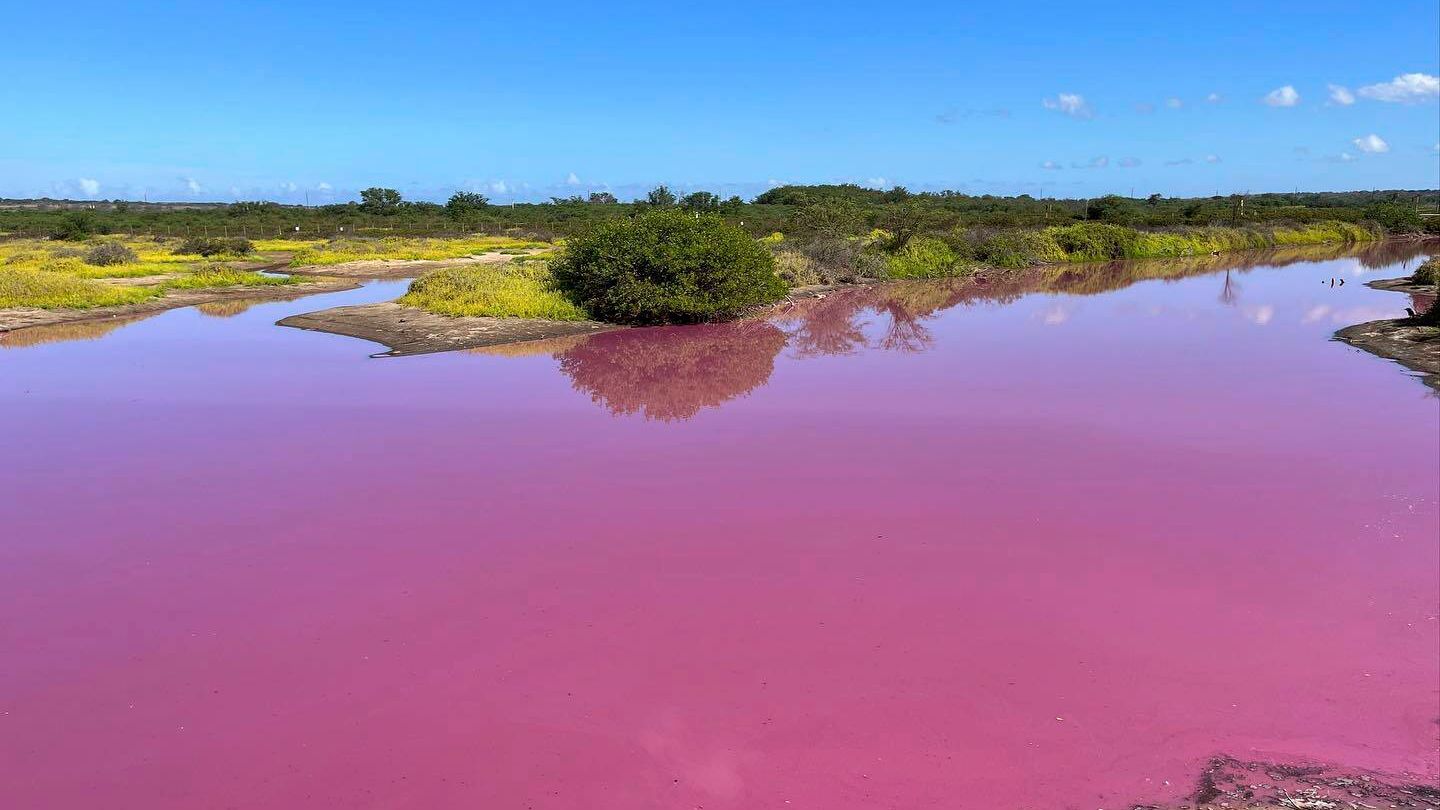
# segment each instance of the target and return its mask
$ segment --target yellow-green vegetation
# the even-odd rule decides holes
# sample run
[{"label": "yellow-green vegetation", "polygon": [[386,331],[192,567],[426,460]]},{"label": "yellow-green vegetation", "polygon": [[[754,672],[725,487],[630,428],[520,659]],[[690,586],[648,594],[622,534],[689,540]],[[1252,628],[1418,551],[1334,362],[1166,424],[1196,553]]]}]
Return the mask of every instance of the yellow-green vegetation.
[{"label": "yellow-green vegetation", "polygon": [[1380,239],[1381,233],[1353,223],[1329,221],[1300,225],[1259,228],[1208,227],[1157,231],[1143,231],[1120,225],[1092,222],[1050,227],[1039,230],[1005,230],[972,242],[975,258],[987,264],[1000,267],[1021,267],[1037,264],[1125,259],[1175,258],[1233,251],[1298,245],[1349,244]]},{"label": "yellow-green vegetation", "polygon": [[[239,270],[221,263],[197,261],[195,256],[174,255],[178,240],[104,238],[76,243],[30,240],[0,241],[0,308],[26,307],[84,309],[132,304],[165,295],[168,290],[293,284],[295,279]],[[116,279],[137,279],[140,283],[118,283]]]},{"label": "yellow-green vegetation", "polygon": [[958,255],[948,244],[937,238],[916,236],[910,239],[901,247],[888,254],[886,261],[888,276],[897,279],[921,279],[950,277],[967,273],[974,269],[974,264]]},{"label": "yellow-green vegetation", "polygon": [[443,315],[536,318],[554,320],[586,320],[586,313],[557,290],[548,267],[542,263],[511,263],[495,265],[476,264],[437,270],[416,280],[399,303]]},{"label": "yellow-green vegetation", "polygon": [[328,265],[367,260],[443,260],[490,252],[551,247],[546,243],[502,237],[476,235],[457,239],[437,239],[388,237],[376,240],[366,239],[339,239],[299,249],[290,261],[292,267]]},{"label": "yellow-green vegetation", "polygon": [[296,284],[298,280],[293,276],[277,276],[241,270],[218,264],[202,266],[177,278],[164,282],[162,286],[168,289],[195,289],[243,286],[270,286]]},{"label": "yellow-green vegetation", "polygon": [[84,309],[132,304],[157,296],[162,292],[159,287],[131,286],[117,286],[60,272],[5,266],[0,268],[0,309],[23,307],[31,307],[47,309],[62,308]]},{"label": "yellow-green vegetation", "polygon": [[816,268],[814,261],[802,253],[790,250],[783,250],[775,252],[776,274],[791,288],[818,285],[824,283],[824,279]]}]

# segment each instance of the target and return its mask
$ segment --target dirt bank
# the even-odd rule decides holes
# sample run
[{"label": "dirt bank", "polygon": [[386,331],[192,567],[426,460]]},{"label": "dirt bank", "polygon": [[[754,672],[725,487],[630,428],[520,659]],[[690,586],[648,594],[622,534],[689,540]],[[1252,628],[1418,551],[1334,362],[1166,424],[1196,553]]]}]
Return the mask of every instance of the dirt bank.
[{"label": "dirt bank", "polygon": [[173,290],[157,298],[121,306],[84,309],[50,309],[28,308],[0,309],[0,333],[40,326],[133,317],[178,308],[210,303],[240,300],[255,301],[269,301],[288,300],[318,293],[333,292],[355,288],[360,285],[353,280],[336,278],[317,278],[293,285],[274,286],[231,287],[208,289],[187,289]]},{"label": "dirt bank", "polygon": [[[1341,329],[1335,334],[1336,339],[1383,358],[1389,359],[1421,375],[1419,380],[1430,387],[1440,391],[1440,327],[1416,325],[1407,318],[1366,322]],[[1416,284],[1409,277],[1369,282],[1367,286],[1377,289],[1406,293],[1415,297],[1417,312],[1419,306],[1434,306],[1435,288],[1431,285]]]},{"label": "dirt bank", "polygon": [[1386,808],[1440,808],[1440,790],[1419,780],[1321,764],[1245,761],[1222,755],[1212,759],[1197,778],[1192,792],[1182,802],[1154,805],[1125,803],[1124,807],[1136,810],[1236,810],[1255,808],[1287,808],[1291,810],[1350,810]]},{"label": "dirt bank", "polygon": [[553,321],[536,319],[444,316],[390,302],[365,305],[339,307],[287,317],[279,321],[279,325],[360,338],[387,346],[385,355],[396,356],[478,348],[574,335],[587,334],[623,328],[594,321]]}]

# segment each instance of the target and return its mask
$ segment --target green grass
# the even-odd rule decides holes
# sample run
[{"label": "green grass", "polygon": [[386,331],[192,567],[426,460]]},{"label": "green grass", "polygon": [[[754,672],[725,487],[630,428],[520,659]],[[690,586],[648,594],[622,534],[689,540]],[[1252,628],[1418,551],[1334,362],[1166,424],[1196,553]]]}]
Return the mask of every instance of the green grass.
[{"label": "green grass", "polygon": [[471,265],[437,270],[416,280],[398,303],[443,315],[536,318],[555,320],[585,320],[588,316],[582,309],[567,299],[556,289],[547,267],[539,263],[523,264],[510,263],[499,265]]},{"label": "green grass", "polygon": [[137,303],[160,295],[163,291],[157,287],[115,286],[62,273],[12,268],[0,268],[0,308],[32,307],[46,309],[66,308],[87,309]]}]

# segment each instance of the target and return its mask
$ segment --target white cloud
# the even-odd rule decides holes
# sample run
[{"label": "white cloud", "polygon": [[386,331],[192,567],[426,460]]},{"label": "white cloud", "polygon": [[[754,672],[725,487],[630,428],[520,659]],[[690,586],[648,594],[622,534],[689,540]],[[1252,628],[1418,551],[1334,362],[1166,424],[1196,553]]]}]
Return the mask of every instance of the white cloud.
[{"label": "white cloud", "polygon": [[198,194],[204,191],[204,187],[193,177],[180,178],[187,189],[191,194]]},{"label": "white cloud", "polygon": [[321,182],[317,184],[316,189],[320,191],[325,191],[327,192],[333,189],[332,185],[327,182]]},{"label": "white cloud", "polygon": [[1181,109],[1184,105],[1183,101],[1177,97],[1171,97],[1166,100],[1166,106],[1171,109]]},{"label": "white cloud", "polygon": [[1040,165],[1042,169],[1049,170],[1059,170],[1063,168],[1063,166],[1055,161],[1051,160],[1046,160]]},{"label": "white cloud", "polygon": [[1348,106],[1355,103],[1355,96],[1349,89],[1341,85],[1329,84],[1328,86],[1330,103],[1339,106]]},{"label": "white cloud", "polygon": [[1069,319],[1072,313],[1070,307],[1064,304],[1057,303],[1049,307],[1040,313],[1043,324],[1047,326],[1056,326],[1066,323]]},{"label": "white cloud", "polygon": [[497,194],[504,194],[508,192],[510,187],[502,180],[489,183],[489,188],[492,193]]},{"label": "white cloud", "polygon": [[1133,168],[1142,165],[1141,159],[1134,157],[1126,157],[1119,160],[1118,165],[1123,168]]},{"label": "white cloud", "polygon": [[1275,313],[1275,308],[1271,305],[1262,305],[1257,307],[1246,307],[1244,311],[1245,317],[1257,325],[1261,326],[1265,326],[1273,320]]},{"label": "white cloud", "polygon": [[101,186],[97,180],[89,178],[80,178],[77,182],[79,187],[85,196],[92,197],[98,196]]},{"label": "white cloud", "polygon": [[867,179],[866,184],[867,185],[874,188],[882,188],[887,185],[888,180],[884,177],[872,177]]},{"label": "white cloud", "polygon": [[581,184],[581,182],[576,173],[570,171],[565,181],[566,185],[573,186],[577,186]]},{"label": "white cloud", "polygon": [[1268,93],[1262,100],[1266,105],[1274,107],[1293,107],[1299,103],[1300,96],[1293,86],[1287,84]]},{"label": "white cloud", "polygon": [[1079,119],[1088,119],[1093,117],[1093,112],[1081,94],[1059,93],[1055,99],[1047,98],[1042,100],[1042,105],[1047,109],[1056,110],[1071,117]]},{"label": "white cloud", "polygon": [[1185,158],[1174,159],[1165,161],[1164,166],[1174,166],[1189,165],[1194,163],[1193,159],[1187,157]]},{"label": "white cloud", "polygon": [[1352,143],[1362,152],[1373,154],[1380,154],[1388,152],[1390,148],[1387,142],[1377,135],[1373,133],[1365,136],[1353,139]]},{"label": "white cloud", "polygon": [[1363,97],[1379,101],[1395,103],[1415,103],[1440,98],[1440,77],[1419,73],[1411,73],[1398,76],[1388,82],[1359,87],[1358,94]]},{"label": "white cloud", "polygon": [[1206,102],[1212,104],[1217,104],[1223,102],[1223,96],[1216,92],[1211,92],[1206,97]]},{"label": "white cloud", "polygon": [[281,190],[291,193],[296,192],[299,188],[297,184],[292,181],[287,181],[280,184]]},{"label": "white cloud", "polygon": [[1213,154],[1207,154],[1204,158],[1204,162],[1211,164],[1216,164],[1221,162],[1221,158],[1217,155]]}]

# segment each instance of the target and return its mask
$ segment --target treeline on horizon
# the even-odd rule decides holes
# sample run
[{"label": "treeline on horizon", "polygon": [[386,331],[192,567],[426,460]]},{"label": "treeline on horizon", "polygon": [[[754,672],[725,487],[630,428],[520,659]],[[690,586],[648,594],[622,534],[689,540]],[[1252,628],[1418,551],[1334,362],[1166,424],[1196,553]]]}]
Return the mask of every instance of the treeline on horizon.
[{"label": "treeline on horizon", "polygon": [[537,203],[496,204],[475,192],[457,192],[445,204],[405,200],[397,190],[377,187],[363,190],[360,201],[316,206],[297,206],[263,201],[204,204],[174,204],[103,201],[89,203],[49,200],[0,200],[0,234],[35,237],[66,233],[135,233],[165,235],[222,235],[318,237],[384,235],[440,235],[467,232],[517,232],[544,239],[560,238],[599,221],[667,208],[719,215],[758,237],[774,233],[860,233],[877,228],[896,234],[941,233],[974,228],[1036,228],[1090,221],[1147,229],[1205,226],[1240,226],[1333,221],[1379,225],[1386,233],[1440,232],[1440,217],[1421,217],[1440,208],[1440,190],[1420,190],[1271,193],[1187,198],[1152,195],[1143,199],[1111,195],[1091,199],[972,195],[952,191],[912,193],[901,186],[885,190],[843,185],[781,185],[748,201],[701,191],[678,195],[662,185],[634,202],[621,202],[606,191]]}]

